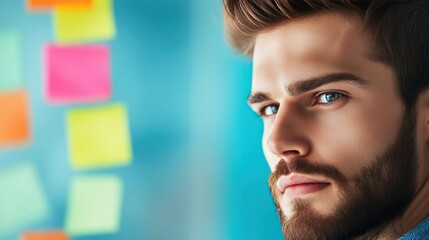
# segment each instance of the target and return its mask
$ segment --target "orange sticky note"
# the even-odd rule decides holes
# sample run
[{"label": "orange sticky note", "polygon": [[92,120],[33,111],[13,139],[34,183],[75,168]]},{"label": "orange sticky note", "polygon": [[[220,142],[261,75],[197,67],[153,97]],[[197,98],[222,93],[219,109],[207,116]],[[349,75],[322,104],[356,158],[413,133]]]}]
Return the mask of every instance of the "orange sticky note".
[{"label": "orange sticky note", "polygon": [[30,232],[26,232],[21,235],[21,240],[67,240],[69,239],[67,235],[62,231],[58,230],[59,231],[50,231]]},{"label": "orange sticky note", "polygon": [[27,98],[27,93],[23,90],[17,91],[0,93],[0,146],[9,145],[13,145],[19,143],[23,143],[27,141],[29,137],[29,112]]},{"label": "orange sticky note", "polygon": [[91,6],[92,0],[27,0],[27,6],[29,10],[47,10],[55,8],[54,7],[62,6],[66,6],[75,7],[73,6],[79,7],[90,8]]}]

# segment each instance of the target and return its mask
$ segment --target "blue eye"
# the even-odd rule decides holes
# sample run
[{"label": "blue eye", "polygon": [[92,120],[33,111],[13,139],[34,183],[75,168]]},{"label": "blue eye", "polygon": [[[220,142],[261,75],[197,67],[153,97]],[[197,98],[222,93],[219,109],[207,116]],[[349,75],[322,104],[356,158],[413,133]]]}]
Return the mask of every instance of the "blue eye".
[{"label": "blue eye", "polygon": [[336,101],[345,95],[342,94],[337,92],[327,92],[325,93],[324,93],[317,95],[317,103],[322,104],[328,104]]},{"label": "blue eye", "polygon": [[277,113],[278,111],[278,105],[270,105],[263,107],[260,111],[260,115],[263,116],[271,116]]}]

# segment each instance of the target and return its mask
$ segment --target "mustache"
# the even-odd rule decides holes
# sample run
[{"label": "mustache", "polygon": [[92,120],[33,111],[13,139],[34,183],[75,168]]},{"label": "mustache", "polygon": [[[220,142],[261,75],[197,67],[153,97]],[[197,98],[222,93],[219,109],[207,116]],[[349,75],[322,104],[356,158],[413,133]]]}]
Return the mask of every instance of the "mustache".
[{"label": "mustache", "polygon": [[332,166],[328,165],[324,165],[315,163],[311,163],[305,159],[295,159],[289,162],[283,159],[281,159],[278,163],[274,171],[270,174],[269,181],[269,187],[273,193],[275,189],[276,183],[281,176],[286,175],[293,173],[297,173],[309,175],[321,175],[326,177],[340,184],[348,182],[347,179],[339,170]]}]

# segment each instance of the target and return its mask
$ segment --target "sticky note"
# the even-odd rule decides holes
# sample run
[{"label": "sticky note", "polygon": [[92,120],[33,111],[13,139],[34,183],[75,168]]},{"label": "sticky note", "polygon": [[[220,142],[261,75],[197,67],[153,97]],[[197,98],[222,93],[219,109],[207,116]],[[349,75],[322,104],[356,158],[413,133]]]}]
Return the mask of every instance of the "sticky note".
[{"label": "sticky note", "polygon": [[27,0],[27,8],[30,10],[37,10],[35,11],[42,10],[50,10],[56,7],[62,6],[65,7],[75,7],[90,8],[91,6],[92,0]]},{"label": "sticky note", "polygon": [[27,99],[27,93],[23,89],[18,91],[0,93],[0,147],[9,146],[18,144],[22,144],[27,142],[29,138],[29,111]]},{"label": "sticky note", "polygon": [[54,10],[54,25],[56,40],[60,42],[77,42],[100,41],[110,40],[115,36],[116,32],[112,0],[93,0],[92,4],[90,8],[81,8],[59,7]]},{"label": "sticky note", "polygon": [[45,90],[46,99],[49,103],[58,104],[71,104],[88,102],[105,101],[109,99],[111,94],[110,52],[108,46],[104,45],[82,45],[70,46],[48,45],[45,48],[46,63]]},{"label": "sticky note", "polygon": [[72,166],[78,169],[88,169],[112,167],[127,165],[131,162],[132,155],[131,151],[130,134],[128,123],[128,116],[126,108],[121,102],[104,106],[87,108],[81,108],[70,110],[67,115],[68,141],[70,155]]},{"label": "sticky note", "polygon": [[72,182],[69,194],[65,225],[65,231],[71,236],[114,233],[118,231],[120,227],[120,222],[122,199],[122,182],[117,176],[111,175],[104,175],[100,176],[95,175],[91,176],[82,176],[75,178]]},{"label": "sticky note", "polygon": [[12,31],[0,31],[0,91],[4,91],[15,90],[23,86],[23,72],[21,50],[21,41],[19,32],[10,30]]},{"label": "sticky note", "polygon": [[49,215],[49,209],[48,204],[40,183],[38,174],[33,163],[30,161],[9,167],[0,169],[0,190],[1,194],[0,201],[0,237],[13,233],[29,225],[37,223],[46,219]]},{"label": "sticky note", "polygon": [[45,231],[29,232],[24,232],[21,236],[20,240],[67,240],[69,239],[66,233],[61,230],[53,230],[49,231]]}]

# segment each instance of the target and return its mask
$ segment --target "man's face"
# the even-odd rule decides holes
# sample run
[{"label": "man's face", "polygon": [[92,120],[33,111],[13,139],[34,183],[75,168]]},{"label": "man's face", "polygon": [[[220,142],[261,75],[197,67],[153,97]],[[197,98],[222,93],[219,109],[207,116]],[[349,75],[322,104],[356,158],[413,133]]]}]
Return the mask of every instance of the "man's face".
[{"label": "man's face", "polygon": [[288,239],[349,239],[384,225],[403,211],[415,191],[415,179],[414,174],[417,162],[414,132],[414,112],[404,108],[396,89],[394,73],[387,65],[370,59],[371,51],[369,38],[357,20],[347,20],[337,14],[325,14],[294,21],[258,35],[256,39],[253,58],[254,63],[252,93],[249,102],[252,108],[262,115],[264,123],[263,148],[267,160],[273,173],[270,178],[270,187],[282,221],[284,235]]}]

